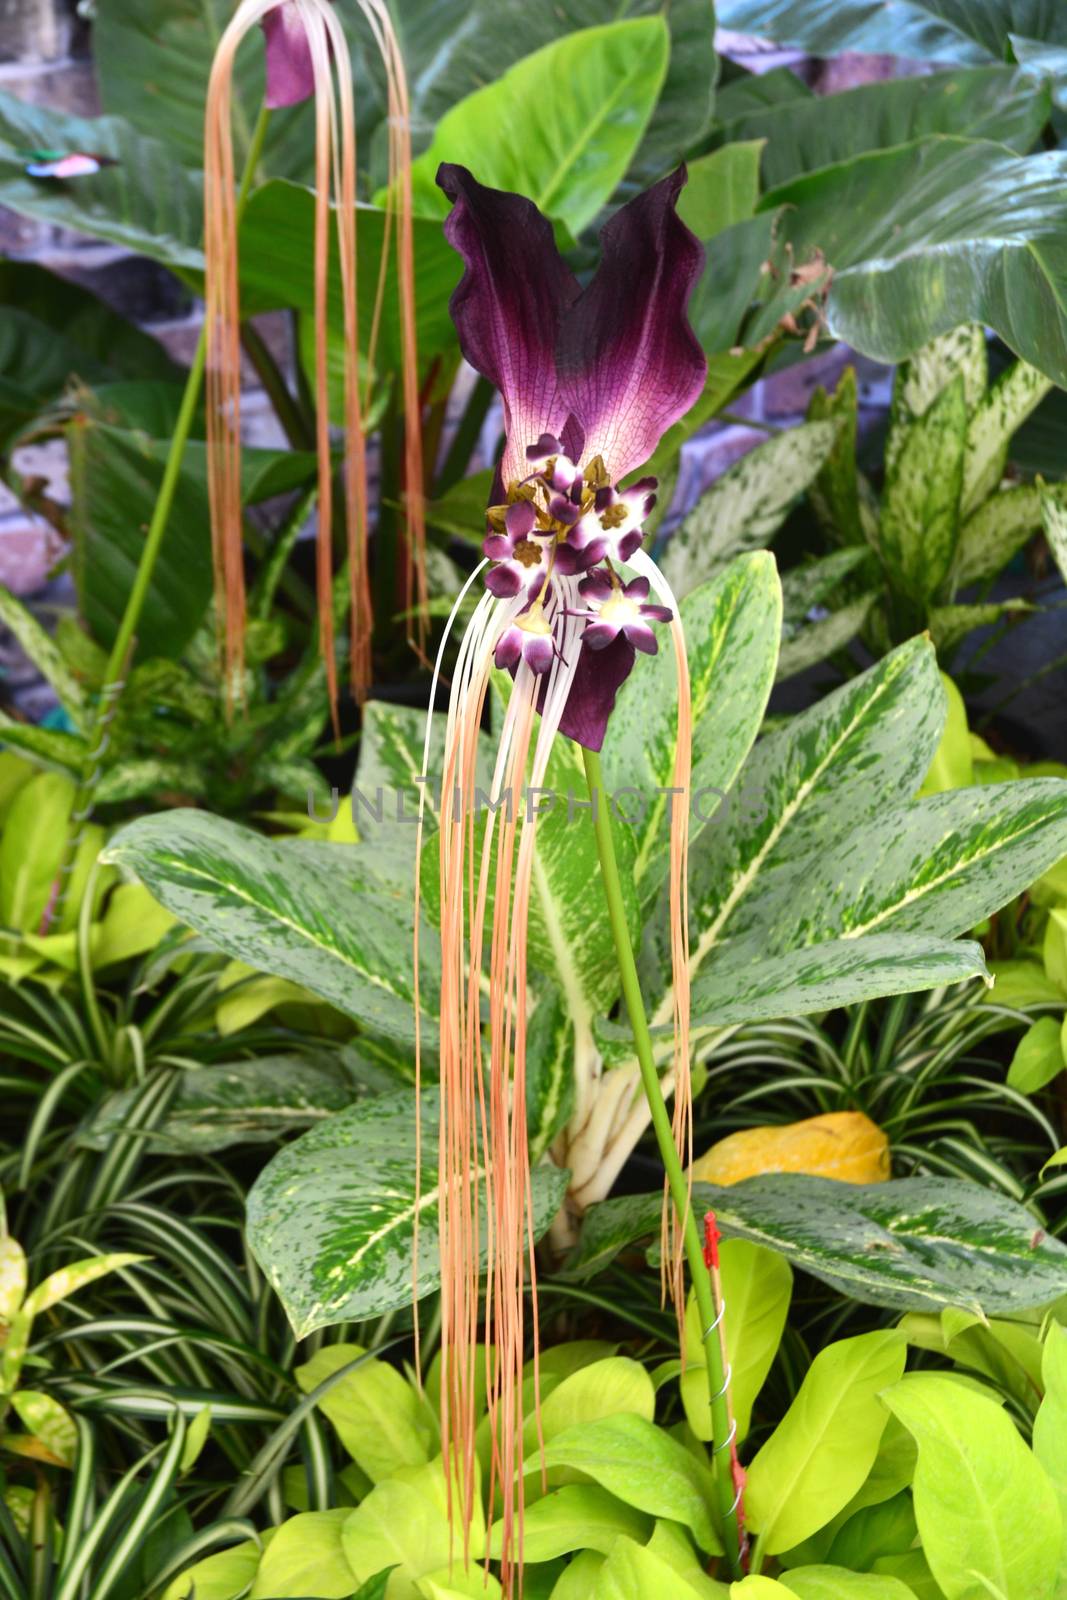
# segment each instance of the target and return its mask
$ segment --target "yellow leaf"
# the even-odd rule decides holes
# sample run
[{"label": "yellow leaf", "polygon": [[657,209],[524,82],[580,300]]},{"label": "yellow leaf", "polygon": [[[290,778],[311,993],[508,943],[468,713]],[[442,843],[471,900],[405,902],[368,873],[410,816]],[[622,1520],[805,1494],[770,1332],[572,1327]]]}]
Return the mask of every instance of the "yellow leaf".
[{"label": "yellow leaf", "polygon": [[760,1174],[783,1172],[799,1172],[859,1184],[887,1181],[890,1176],[889,1144],[884,1132],[860,1111],[822,1114],[790,1125],[770,1125],[739,1131],[719,1141],[693,1163],[692,1176],[697,1180],[726,1186]]}]

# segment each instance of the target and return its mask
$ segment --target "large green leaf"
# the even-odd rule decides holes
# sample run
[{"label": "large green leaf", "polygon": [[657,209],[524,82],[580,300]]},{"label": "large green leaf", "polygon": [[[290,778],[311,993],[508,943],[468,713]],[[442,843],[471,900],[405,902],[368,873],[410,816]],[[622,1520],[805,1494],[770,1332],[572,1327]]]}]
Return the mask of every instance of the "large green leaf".
[{"label": "large green leaf", "polygon": [[[757,1177],[726,1188],[695,1183],[692,1203],[698,1216],[713,1209],[720,1229],[729,1237],[746,1238],[783,1252],[794,1265],[858,1301],[894,1308],[924,1310],[958,1307],[986,1315],[1005,1314],[1046,1303],[1067,1292],[1067,1248],[1035,1226],[1032,1214],[1014,1201],[974,1183],[939,1178],[911,1178],[860,1187],[813,1176],[780,1174]],[[583,1277],[597,1271],[633,1240],[658,1236],[662,1197],[658,1193],[607,1200],[587,1212],[578,1253],[568,1265],[568,1274]]]},{"label": "large green leaf", "polygon": [[[693,1022],[701,1028],[772,1016],[777,988],[782,1016],[820,1010],[883,992],[906,992],[984,972],[978,949],[949,942],[1006,902],[1067,851],[1067,784],[1050,778],[961,790],[911,803],[935,748],[945,705],[928,643],[917,639],[756,746],[721,814],[706,824],[694,842],[690,883]],[[667,939],[658,915],[648,928],[641,966],[655,1026],[667,1026],[672,1016]]]},{"label": "large green leaf", "polygon": [[[374,851],[340,844],[302,846],[275,842],[235,823],[194,810],[178,810],[140,819],[123,828],[109,841],[107,859],[132,870],[173,915],[206,938],[216,948],[259,969],[300,984],[380,1034],[411,1044],[414,1038],[412,963],[413,915],[411,889],[383,884],[375,872]],[[421,980],[424,1003],[434,1006],[433,935],[424,929],[421,942],[424,958]],[[423,1021],[430,1029],[432,1012]]]},{"label": "large green leaf", "polygon": [[[662,10],[656,0],[559,0],[551,6],[532,6],[520,0],[407,0],[396,22],[411,80],[414,134],[418,147],[427,144],[438,121],[461,99],[500,76],[508,67],[564,34],[606,23],[654,14]],[[714,50],[715,15],[712,0],[674,0],[665,13],[670,32],[670,62],[660,98],[641,144],[636,164],[643,181],[656,177],[679,160],[706,133],[710,120],[718,65]]]},{"label": "large green leaf", "polygon": [[888,1416],[878,1397],[881,1390],[902,1376],[907,1351],[903,1333],[897,1329],[881,1329],[836,1342],[818,1352],[784,1418],[756,1455],[746,1473],[746,1516],[758,1533],[758,1548],[772,1554],[797,1546],[833,1519],[860,1487],[873,1464]]},{"label": "large green leaf", "polygon": [[[0,431],[20,426],[48,401],[59,395],[74,380],[95,384],[122,376],[171,379],[180,375],[161,345],[88,291],[30,262],[0,261],[0,302],[6,307],[0,327],[0,370],[9,399],[6,406],[0,401]],[[16,390],[22,393],[20,404],[13,404]]]},{"label": "large green leaf", "polygon": [[[713,1493],[711,1473],[702,1460],[644,1417],[623,1413],[569,1427],[546,1444],[543,1456],[544,1466],[574,1468],[628,1505],[652,1515],[684,1524],[704,1551],[717,1551],[719,1546],[708,1508]],[[528,1474],[541,1471],[542,1452],[536,1451],[527,1459],[524,1469]]]},{"label": "large green leaf", "polygon": [[[249,1244],[278,1293],[298,1337],[334,1323],[359,1320],[408,1305],[413,1293],[412,1257],[416,1220],[418,1225],[418,1293],[424,1296],[439,1285],[437,1155],[438,1104],[436,1091],[424,1091],[421,1103],[422,1190],[416,1195],[416,1115],[413,1097],[408,1091],[372,1097],[329,1120],[281,1150],[260,1174],[248,1197]],[[551,1166],[538,1166],[533,1173],[533,1224],[538,1237],[548,1226],[563,1197],[567,1173]]]},{"label": "large green leaf", "polygon": [[[780,589],[773,557],[761,552],[740,557],[718,577],[689,593],[681,604],[681,620],[685,630],[692,693],[693,793],[701,795],[707,810],[730,788],[758,732],[773,680],[781,613]],[[604,752],[605,783],[612,793],[633,789],[642,804],[632,806],[637,851],[633,874],[645,906],[660,887],[669,858],[670,788],[673,783],[677,736],[675,666],[672,651],[665,649],[631,675],[621,691],[610,724]]]},{"label": "large green leaf", "polygon": [[918,1457],[913,1490],[915,1513],[927,1561],[946,1600],[986,1600],[992,1595],[1007,1600],[1052,1600],[1061,1540],[1061,1515],[1052,1484],[1021,1438],[1014,1423],[994,1399],[960,1386],[944,1373],[915,1372],[884,1394],[885,1403],[917,1439]]},{"label": "large green leaf", "polygon": [[[246,313],[286,307],[308,312],[314,311],[314,191],[291,182],[271,181],[255,191],[244,210],[239,236],[242,303]],[[414,220],[414,296],[420,354],[424,357],[450,347],[455,337],[448,311],[448,300],[460,277],[463,263],[444,237],[440,221],[417,216]],[[357,209],[358,311],[361,345],[367,347],[374,309],[385,230],[385,211],[371,205]],[[384,371],[397,362],[401,348],[394,247],[389,248],[378,348]],[[329,324],[339,330],[343,325],[344,306],[334,230],[332,241],[328,294]]]},{"label": "large green leaf", "polygon": [[[202,179],[182,165],[165,142],[143,134],[119,117],[88,119],[65,115],[0,94],[0,204],[44,222],[89,234],[177,268],[203,269],[201,242],[203,219]],[[23,172],[26,151],[36,149],[81,150],[111,157],[117,164],[69,183],[29,178]]]},{"label": "large green leaf", "polygon": [[1064,308],[1067,261],[1062,243],[1067,222],[1067,154],[1055,150],[1024,158],[994,142],[943,135],[856,157],[772,189],[760,203],[765,210],[787,205],[782,224],[801,261],[819,249],[835,271],[828,306],[831,331],[866,354],[894,363],[955,324],[977,321],[991,326],[1013,350],[1058,383],[1067,384],[1067,319]]},{"label": "large green leaf", "polygon": [[574,236],[591,222],[624,175],[652,113],[666,74],[670,36],[661,15],[619,21],[565,35],[518,62],[500,78],[475,91],[442,117],[428,150],[417,159],[412,172],[416,209],[433,217],[446,215],[450,204],[434,182],[438,165],[444,160],[468,166],[484,184],[530,196],[544,213],[564,222]]},{"label": "large green leaf", "polygon": [[662,566],[676,594],[683,596],[737,554],[764,547],[781,525],[794,501],[808,488],[827,459],[835,438],[835,425],[829,422],[810,422],[783,431],[741,458],[708,489],[668,542]]},{"label": "large green leaf", "polygon": [[931,134],[944,133],[996,140],[1022,154],[1030,149],[1048,118],[1051,98],[1047,87],[1036,85],[1033,73],[1006,66],[990,66],[865,85],[849,91],[753,110],[731,121],[722,132],[729,141],[766,139],[762,164],[764,185],[770,189],[805,173],[851,159],[864,152],[885,149]]},{"label": "large green leaf", "polygon": [[[74,571],[81,610],[94,640],[106,646],[114,640],[142,553],[145,532],[155,507],[170,446],[168,441],[100,422],[89,408],[78,411],[67,428],[73,499],[71,522],[75,536]],[[140,639],[150,640],[155,656],[178,656],[201,624],[213,588],[205,444],[194,439],[187,444],[162,545],[147,593],[140,628]],[[246,503],[257,502],[308,482],[316,472],[315,456],[304,452],[246,450],[242,455],[242,489]]]},{"label": "large green leaf", "polygon": [[895,0],[891,9],[873,0],[719,0],[718,13],[721,26],[764,37],[823,57],[846,51],[885,53],[929,60],[975,62],[1004,60],[1008,34],[1019,34],[1041,40],[1067,42],[1067,21],[1055,0]]}]

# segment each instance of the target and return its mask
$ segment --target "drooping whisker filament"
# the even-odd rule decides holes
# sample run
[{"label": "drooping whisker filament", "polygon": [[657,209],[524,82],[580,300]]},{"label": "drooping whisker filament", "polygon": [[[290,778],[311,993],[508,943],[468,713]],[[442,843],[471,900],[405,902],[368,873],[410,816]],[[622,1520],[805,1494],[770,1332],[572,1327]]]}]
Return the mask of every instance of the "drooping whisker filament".
[{"label": "drooping whisker filament", "polygon": [[[461,644],[446,721],[439,863],[442,956],[440,1226],[442,1265],[443,1445],[460,1490],[465,1552],[475,1489],[474,1384],[480,1261],[485,1258],[486,1284],[481,1317],[489,1364],[490,1514],[501,1523],[501,1585],[511,1597],[523,1540],[523,1375],[528,1325],[534,1353],[534,1415],[540,1428],[532,1186],[526,1113],[527,943],[537,845],[538,809],[502,806],[503,797],[541,789],[557,735],[599,752],[617,692],[641,654],[658,650],[657,626],[670,625],[678,668],[680,712],[671,826],[671,950],[676,973],[674,1137],[680,1148],[690,1144],[686,902],[689,769],[689,688],[684,639],[673,596],[640,546],[657,487],[653,478],[622,487],[703,387],[706,365],[684,310],[703,253],[674,210],[684,173],[676,173],[622,208],[603,231],[604,262],[584,290],[556,251],[551,227],[528,200],[484,188],[463,168],[445,165],[437,179],[454,204],[445,229],[467,266],[450,305],[465,357],[503,394],[506,441],[484,545],[486,590]],[[496,748],[488,816],[475,816],[478,736],[493,666],[512,677]],[[682,1306],[679,1236],[665,1220],[665,1282]],[[488,1015],[481,1001],[488,967]]]}]

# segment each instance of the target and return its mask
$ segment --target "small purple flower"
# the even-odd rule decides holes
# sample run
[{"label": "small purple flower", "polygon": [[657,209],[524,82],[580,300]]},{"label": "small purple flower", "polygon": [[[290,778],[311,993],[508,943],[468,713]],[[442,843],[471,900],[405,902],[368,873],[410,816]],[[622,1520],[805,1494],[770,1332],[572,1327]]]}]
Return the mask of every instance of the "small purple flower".
[{"label": "small purple flower", "polygon": [[488,534],[484,542],[484,553],[495,563],[486,577],[486,587],[499,598],[511,598],[525,588],[534,596],[542,588],[548,575],[548,559],[552,539],[538,534],[536,508],[530,500],[519,500],[508,506],[503,516],[503,531]]},{"label": "small purple flower", "polygon": [[624,564],[643,541],[643,525],[656,503],[657,480],[651,476],[624,490],[609,486],[598,490],[595,501],[596,515],[604,535],[604,554]]},{"label": "small purple flower", "polygon": [[555,648],[552,628],[546,619],[540,601],[535,601],[527,610],[519,614],[504,630],[496,644],[494,657],[497,667],[506,670],[514,669],[523,660],[535,675],[542,675],[550,669],[555,653]]},{"label": "small purple flower", "polygon": [[603,650],[621,635],[637,649],[650,654],[657,653],[658,643],[650,622],[670,622],[673,612],[666,606],[646,603],[650,587],[647,578],[637,577],[623,585],[606,569],[589,574],[577,585],[593,619],[587,626],[583,635],[583,644],[594,651]]}]

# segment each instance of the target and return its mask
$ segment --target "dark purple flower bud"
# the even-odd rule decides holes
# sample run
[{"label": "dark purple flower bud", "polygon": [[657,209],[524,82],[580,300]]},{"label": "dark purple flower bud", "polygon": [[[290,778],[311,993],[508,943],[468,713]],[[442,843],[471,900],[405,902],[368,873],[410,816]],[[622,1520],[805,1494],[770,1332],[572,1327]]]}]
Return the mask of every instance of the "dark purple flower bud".
[{"label": "dark purple flower bud", "polygon": [[505,523],[508,535],[514,540],[525,538],[531,533],[536,524],[536,510],[531,501],[521,500],[509,506],[505,516]]},{"label": "dark purple flower bud", "polygon": [[568,527],[575,525],[581,516],[580,507],[575,505],[566,495],[557,494],[552,496],[549,502],[549,513],[552,518]]},{"label": "dark purple flower bud", "polygon": [[287,0],[266,13],[260,21],[265,37],[266,71],[265,105],[270,109],[282,108],[300,103],[312,97],[315,87],[313,64],[304,25],[297,7]]}]

